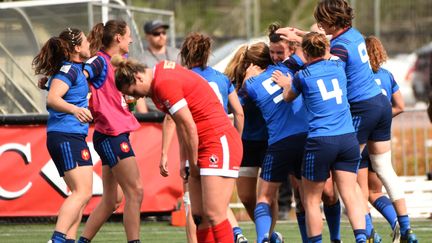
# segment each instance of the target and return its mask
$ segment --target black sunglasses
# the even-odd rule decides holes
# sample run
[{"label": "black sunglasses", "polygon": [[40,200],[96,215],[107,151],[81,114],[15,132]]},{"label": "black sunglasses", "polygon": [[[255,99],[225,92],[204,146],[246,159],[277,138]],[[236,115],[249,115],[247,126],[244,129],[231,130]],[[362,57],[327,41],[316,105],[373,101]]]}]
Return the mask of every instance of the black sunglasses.
[{"label": "black sunglasses", "polygon": [[160,31],[162,32],[152,32],[151,34],[156,37],[162,35],[166,35],[166,32],[164,31]]}]

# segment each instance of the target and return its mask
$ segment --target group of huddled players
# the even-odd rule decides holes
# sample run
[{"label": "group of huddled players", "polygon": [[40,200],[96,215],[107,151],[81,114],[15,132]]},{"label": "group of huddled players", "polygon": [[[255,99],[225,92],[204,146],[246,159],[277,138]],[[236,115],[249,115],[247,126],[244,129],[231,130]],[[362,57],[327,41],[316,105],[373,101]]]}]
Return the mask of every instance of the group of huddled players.
[{"label": "group of huddled players", "polygon": [[[303,242],[322,242],[322,221],[319,203],[323,202],[331,242],[341,242],[340,229],[341,208],[340,197],[343,202],[357,242],[381,242],[381,238],[374,230],[368,206],[368,201],[387,219],[393,231],[393,242],[418,242],[411,228],[403,193],[391,163],[391,118],[403,111],[403,101],[397,85],[391,73],[380,67],[387,57],[380,41],[374,37],[365,38],[352,26],[353,10],[345,0],[320,0],[313,12],[319,31],[306,32],[292,27],[283,28],[273,23],[269,28],[269,44],[260,42],[240,47],[223,74],[206,65],[212,44],[209,37],[199,33],[191,33],[186,37],[180,52],[182,66],[170,61],[161,61],[152,70],[132,59],[124,58],[132,41],[129,27],[123,20],[113,20],[95,25],[88,37],[81,30],[69,28],[47,41],[33,61],[35,73],[49,78],[40,80],[39,87],[48,89],[47,104],[49,115],[47,126],[47,148],[59,172],[72,192],[62,205],[51,242],[75,242],[83,210],[92,195],[92,163],[85,140],[90,122],[95,124],[93,143],[102,161],[103,195],[101,201],[90,215],[77,242],[90,242],[125,196],[124,225],[128,242],[140,242],[140,210],[143,194],[139,170],[128,135],[140,125],[128,108],[124,94],[137,98],[150,97],[158,108],[167,114],[163,123],[163,143],[162,150],[166,151],[175,129],[179,138],[181,174],[185,182],[185,202],[188,202],[188,242],[248,242],[228,205],[236,183],[239,197],[256,226],[257,242],[283,242],[282,233],[274,231],[277,218],[277,192],[280,185],[289,176],[294,186],[296,201],[296,216]],[[161,159],[160,174],[168,176],[168,159]],[[227,115],[230,111],[234,114],[234,127]],[[381,193],[382,184],[386,188],[389,198]]]}]

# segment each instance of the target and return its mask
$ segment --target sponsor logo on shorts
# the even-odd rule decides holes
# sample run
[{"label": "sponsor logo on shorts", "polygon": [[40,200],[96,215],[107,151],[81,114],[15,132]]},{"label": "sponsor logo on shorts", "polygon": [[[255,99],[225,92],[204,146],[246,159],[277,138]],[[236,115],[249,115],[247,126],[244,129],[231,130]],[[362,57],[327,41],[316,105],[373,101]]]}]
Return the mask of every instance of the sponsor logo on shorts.
[{"label": "sponsor logo on shorts", "polygon": [[88,160],[90,159],[90,153],[88,149],[84,149],[82,150],[81,151],[81,155],[82,159],[87,161]]},{"label": "sponsor logo on shorts", "polygon": [[219,159],[218,158],[216,155],[212,154],[209,158],[209,160],[211,164],[211,165],[216,166],[216,163],[217,165]]},{"label": "sponsor logo on shorts", "polygon": [[130,151],[130,148],[127,142],[122,142],[120,145],[120,149],[124,152],[126,153]]}]

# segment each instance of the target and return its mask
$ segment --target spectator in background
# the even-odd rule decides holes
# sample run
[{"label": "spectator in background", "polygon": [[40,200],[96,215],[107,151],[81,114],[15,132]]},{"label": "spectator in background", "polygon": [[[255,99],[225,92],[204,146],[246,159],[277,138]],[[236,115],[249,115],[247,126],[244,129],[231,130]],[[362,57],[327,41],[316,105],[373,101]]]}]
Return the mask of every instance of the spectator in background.
[{"label": "spectator in background", "polygon": [[[145,64],[148,68],[152,68],[158,63],[163,60],[175,61],[176,63],[180,63],[179,58],[179,51],[176,47],[167,46],[167,29],[169,29],[169,25],[159,20],[152,20],[145,23],[143,28],[145,33],[145,37],[147,44],[144,50],[144,54],[140,60],[141,63]],[[137,100],[136,108],[136,112],[144,113],[149,110],[156,110],[156,108],[150,99],[146,102],[143,98]]]}]

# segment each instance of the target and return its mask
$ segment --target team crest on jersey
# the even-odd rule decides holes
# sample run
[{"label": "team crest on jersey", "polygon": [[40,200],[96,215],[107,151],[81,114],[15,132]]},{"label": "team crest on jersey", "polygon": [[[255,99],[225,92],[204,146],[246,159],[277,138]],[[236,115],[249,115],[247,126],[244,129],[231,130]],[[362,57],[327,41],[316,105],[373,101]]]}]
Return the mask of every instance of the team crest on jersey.
[{"label": "team crest on jersey", "polygon": [[72,66],[73,65],[63,65],[60,70],[60,71],[64,73],[68,73],[70,69]]},{"label": "team crest on jersey", "polygon": [[81,150],[81,155],[82,159],[88,161],[90,158],[90,153],[88,149],[85,149]]},{"label": "team crest on jersey", "polygon": [[130,148],[127,142],[122,142],[120,145],[120,149],[124,152],[126,153],[130,151]]},{"label": "team crest on jersey", "polygon": [[166,100],[162,102],[164,106],[168,109],[172,108],[171,107],[171,105],[169,101],[169,100]]},{"label": "team crest on jersey", "polygon": [[213,164],[217,164],[218,162],[218,156],[217,156],[213,154],[209,157],[209,161]]}]

